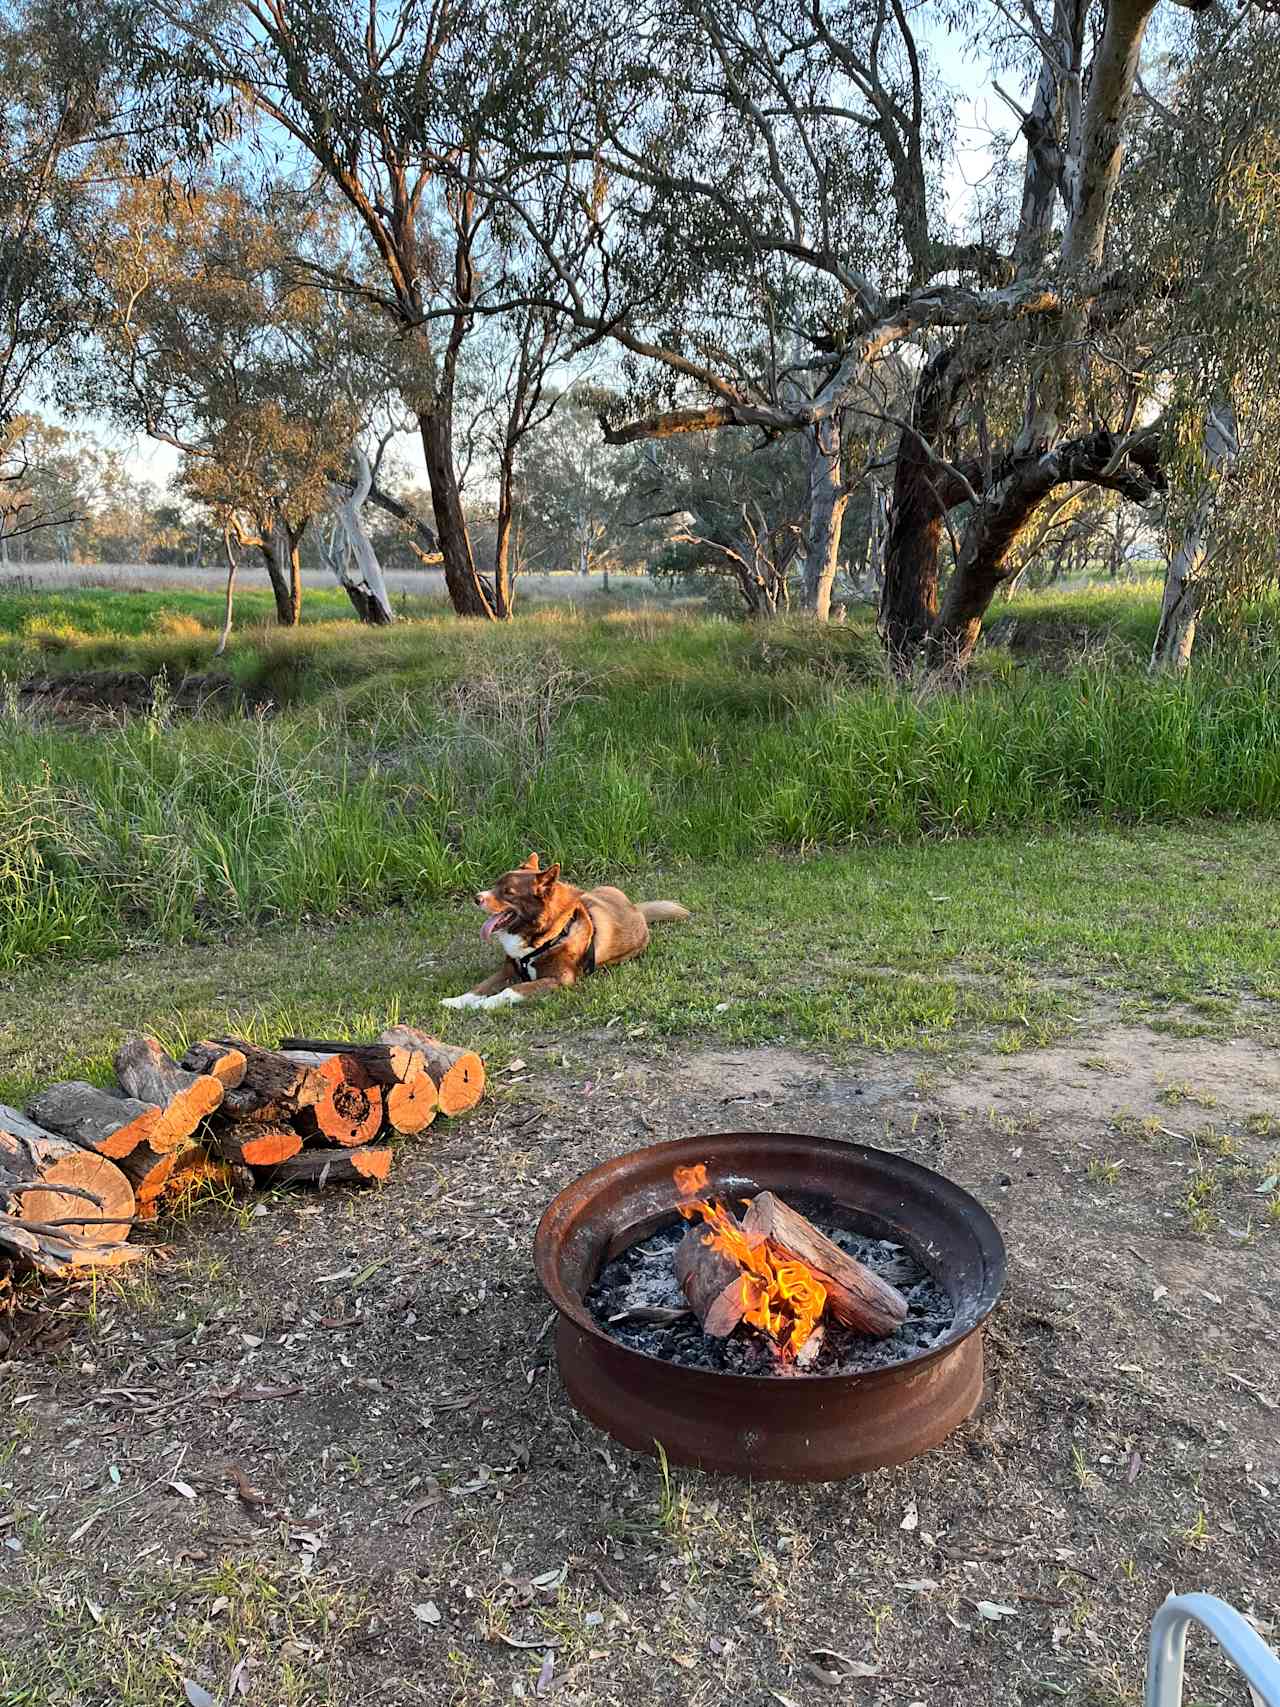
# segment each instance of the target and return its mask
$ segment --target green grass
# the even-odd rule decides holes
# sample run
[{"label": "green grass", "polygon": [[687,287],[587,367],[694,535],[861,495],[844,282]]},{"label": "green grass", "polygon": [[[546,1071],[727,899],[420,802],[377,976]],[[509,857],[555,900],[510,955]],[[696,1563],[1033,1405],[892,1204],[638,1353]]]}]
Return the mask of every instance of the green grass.
[{"label": "green grass", "polygon": [[528,1010],[448,1012],[436,1003],[477,981],[494,963],[494,951],[479,940],[475,907],[447,899],[329,926],[312,923],[239,933],[200,946],[137,950],[103,965],[32,967],[0,989],[0,1101],[21,1102],[51,1079],[82,1076],[109,1083],[112,1052],[128,1029],[152,1028],[170,1047],[230,1027],[270,1043],[285,1033],[366,1036],[400,1016],[481,1048],[495,1069],[572,1024],[573,1034],[615,1034],[654,1049],[681,1037],[725,1044],[819,1045],[838,1056],[865,1047],[945,1050],[981,1042],[1009,1055],[1096,1024],[1099,1011],[1137,1018],[1176,1014],[1211,991],[1220,1005],[1211,1030],[1274,1038],[1280,985],[1280,904],[1267,899],[1280,850],[1280,827],[1241,825],[1143,832],[1090,831],[894,846],[811,857],[636,872],[626,883],[635,897],[676,897],[693,909],[690,923],[656,927],[650,951],[636,962]]},{"label": "green grass", "polygon": [[[644,872],[657,865],[743,867],[849,846],[866,849],[984,838],[970,855],[981,869],[990,839],[1100,824],[1155,825],[1204,818],[1272,818],[1280,804],[1280,674],[1272,661],[1240,661],[1172,682],[1112,665],[1049,672],[990,653],[965,694],[910,694],[885,683],[873,634],[864,623],[824,631],[803,622],[761,628],[645,610],[598,618],[545,608],[504,629],[422,618],[380,632],[332,619],[287,632],[261,626],[241,633],[231,663],[252,708],[224,717],[181,718],[170,713],[167,684],[184,667],[207,667],[213,633],[189,613],[151,614],[145,633],[127,630],[116,604],[152,595],[74,593],[104,626],[50,655],[161,668],[151,709],[120,727],[90,729],[33,721],[10,692],[0,724],[0,969],[55,957],[105,958],[142,944],[205,941],[271,923],[335,920],[433,901],[471,888],[537,849],[583,882]],[[909,882],[929,893],[945,887],[930,850]]]}]

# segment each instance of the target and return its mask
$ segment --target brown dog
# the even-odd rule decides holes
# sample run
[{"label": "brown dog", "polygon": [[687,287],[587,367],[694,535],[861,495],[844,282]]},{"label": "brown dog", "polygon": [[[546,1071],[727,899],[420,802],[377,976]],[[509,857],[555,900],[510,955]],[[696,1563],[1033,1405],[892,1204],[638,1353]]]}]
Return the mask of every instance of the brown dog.
[{"label": "brown dog", "polygon": [[586,893],[560,880],[559,864],[540,870],[538,854],[532,854],[523,866],[500,877],[491,889],[477,893],[475,900],[489,915],[482,929],[482,938],[496,937],[507,956],[502,967],[473,990],[442,1001],[444,1006],[492,1008],[533,999],[570,985],[591,971],[636,957],[647,946],[651,921],[688,919],[688,911],[674,902],[662,901],[634,905],[615,887],[603,887]]}]

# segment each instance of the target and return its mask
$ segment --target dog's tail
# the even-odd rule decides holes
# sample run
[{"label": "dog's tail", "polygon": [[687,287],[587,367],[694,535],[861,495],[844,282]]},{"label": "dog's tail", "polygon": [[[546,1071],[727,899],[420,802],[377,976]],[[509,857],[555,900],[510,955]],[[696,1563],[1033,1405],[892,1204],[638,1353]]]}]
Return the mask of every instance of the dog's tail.
[{"label": "dog's tail", "polygon": [[685,920],[691,916],[687,909],[675,902],[660,900],[640,904],[638,909],[647,923]]}]

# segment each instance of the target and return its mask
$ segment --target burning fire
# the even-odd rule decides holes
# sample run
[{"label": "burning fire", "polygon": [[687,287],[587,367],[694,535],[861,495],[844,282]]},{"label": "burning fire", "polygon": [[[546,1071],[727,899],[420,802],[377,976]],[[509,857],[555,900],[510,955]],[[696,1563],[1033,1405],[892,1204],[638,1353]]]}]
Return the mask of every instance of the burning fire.
[{"label": "burning fire", "polygon": [[809,1339],[825,1308],[827,1292],[817,1275],[803,1263],[788,1257],[767,1239],[750,1240],[724,1204],[695,1195],[706,1190],[709,1178],[704,1164],[674,1169],[674,1179],[682,1200],[677,1207],[687,1221],[701,1216],[709,1228],[703,1242],[738,1264],[744,1270],[741,1283],[745,1320],[770,1335],[784,1360],[794,1358]]}]

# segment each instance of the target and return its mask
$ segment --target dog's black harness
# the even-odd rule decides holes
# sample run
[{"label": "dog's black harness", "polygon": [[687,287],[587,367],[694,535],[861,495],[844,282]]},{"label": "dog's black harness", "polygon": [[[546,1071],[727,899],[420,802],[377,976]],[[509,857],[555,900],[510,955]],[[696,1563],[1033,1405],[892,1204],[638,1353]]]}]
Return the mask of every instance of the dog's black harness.
[{"label": "dog's black harness", "polygon": [[[532,950],[515,963],[524,981],[534,981],[538,976],[536,964],[539,959],[561,945],[567,938],[577,922],[576,913],[556,937]],[[588,912],[587,919],[591,929],[591,936],[583,964],[583,973],[590,974],[596,970],[594,924]]]}]

